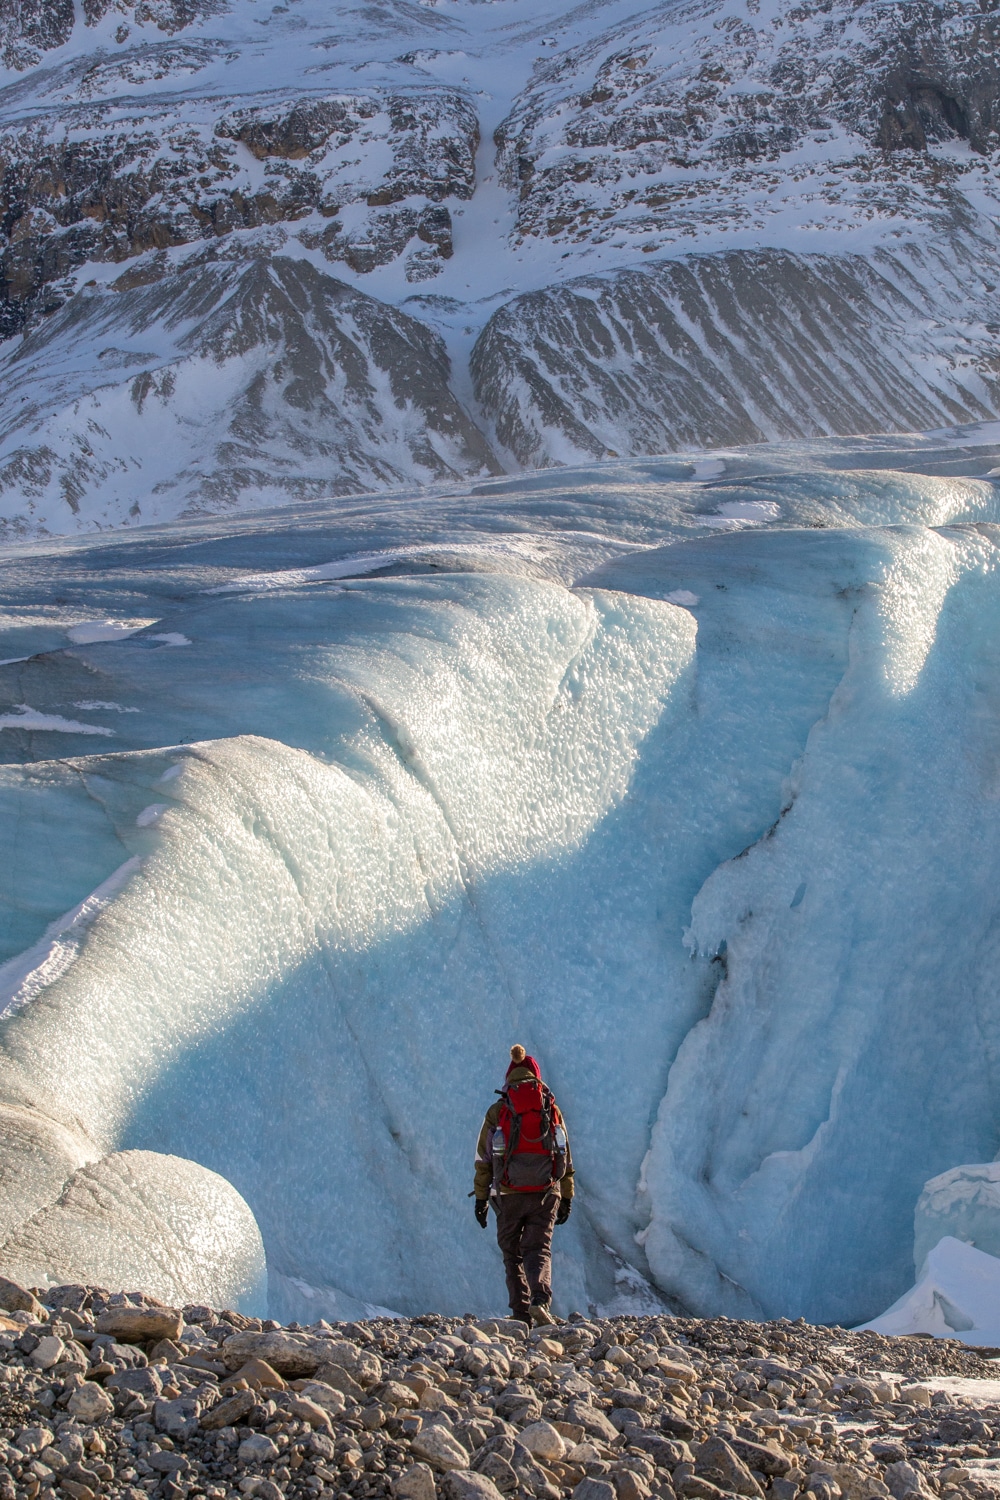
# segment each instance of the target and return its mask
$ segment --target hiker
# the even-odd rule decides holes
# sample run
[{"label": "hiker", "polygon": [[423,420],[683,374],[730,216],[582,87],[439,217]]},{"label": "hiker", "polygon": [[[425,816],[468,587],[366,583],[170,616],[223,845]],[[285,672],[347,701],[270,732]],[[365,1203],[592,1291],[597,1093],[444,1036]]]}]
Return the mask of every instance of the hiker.
[{"label": "hiker", "polygon": [[549,1089],[542,1081],[538,1063],[519,1044],[510,1048],[511,1060],[500,1097],[488,1110],[479,1136],[475,1169],[475,1217],[485,1229],[491,1201],[497,1216],[497,1238],[503,1257],[512,1316],[530,1326],[555,1323],[549,1308],[551,1297],[551,1239],[554,1225],[568,1221],[574,1190],[574,1175],[568,1139],[560,1111]]}]

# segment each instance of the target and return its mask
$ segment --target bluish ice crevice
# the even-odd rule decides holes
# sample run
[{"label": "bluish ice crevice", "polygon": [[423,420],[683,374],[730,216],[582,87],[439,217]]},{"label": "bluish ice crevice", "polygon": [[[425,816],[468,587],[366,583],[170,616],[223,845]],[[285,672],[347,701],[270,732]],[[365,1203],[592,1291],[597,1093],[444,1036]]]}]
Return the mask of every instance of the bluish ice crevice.
[{"label": "bluish ice crevice", "polygon": [[[286,516],[279,546],[257,516],[252,539],[225,526],[95,547],[117,563],[100,582],[102,611],[157,618],[158,624],[123,641],[73,647],[16,668],[39,710],[64,712],[80,699],[120,702],[111,756],[64,735],[69,758],[3,768],[11,804],[38,784],[40,805],[101,808],[93,829],[80,820],[65,884],[40,896],[20,927],[28,935],[85,895],[72,882],[136,855],[143,867],[94,921],[71,966],[0,1030],[0,1097],[85,1133],[84,1159],[131,1147],[178,1155],[220,1173],[242,1193],[260,1224],[283,1313],[295,1313],[295,1282],[336,1289],[345,1308],[497,1308],[496,1255],[467,1212],[473,1139],[513,1035],[538,1052],[570,1119],[583,1196],[561,1244],[566,1299],[607,1301],[608,1246],[687,1306],[860,1319],[906,1287],[912,1203],[932,1172],[993,1154],[997,1136],[993,1002],[997,678],[993,661],[997,488],[984,482],[778,473],[727,486],[621,485],[617,534],[595,481],[591,495],[608,535],[501,559],[489,552],[450,572],[445,542],[422,573],[396,577],[205,595],[239,579],[224,564],[231,540],[247,571],[313,566],[359,548],[329,520],[298,551]],[[538,537],[538,509],[559,504],[550,487],[541,508],[518,497],[505,516]],[[91,552],[76,543],[63,585],[84,594]],[[192,640],[183,650],[153,643],[166,630]],[[766,521],[747,531],[726,504]],[[41,737],[8,754],[38,756]],[[441,1261],[442,1224],[455,1251]]]}]

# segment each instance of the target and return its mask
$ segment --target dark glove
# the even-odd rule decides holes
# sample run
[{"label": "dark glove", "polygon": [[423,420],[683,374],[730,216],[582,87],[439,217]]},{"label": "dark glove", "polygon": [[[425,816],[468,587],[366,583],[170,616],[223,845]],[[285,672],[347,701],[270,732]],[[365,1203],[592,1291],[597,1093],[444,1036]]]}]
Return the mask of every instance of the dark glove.
[{"label": "dark glove", "polygon": [[477,1221],[481,1227],[486,1228],[488,1221],[488,1214],[489,1204],[488,1199],[477,1199],[474,1206],[475,1216]]},{"label": "dark glove", "polygon": [[556,1225],[562,1225],[566,1223],[570,1216],[572,1205],[572,1200],[568,1197],[562,1197],[555,1221]]}]

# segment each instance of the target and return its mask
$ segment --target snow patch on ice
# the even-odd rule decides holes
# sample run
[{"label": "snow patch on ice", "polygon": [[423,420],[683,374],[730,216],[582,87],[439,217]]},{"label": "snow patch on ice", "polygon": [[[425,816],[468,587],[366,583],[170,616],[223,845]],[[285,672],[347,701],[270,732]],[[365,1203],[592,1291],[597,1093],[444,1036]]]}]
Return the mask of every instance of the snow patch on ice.
[{"label": "snow patch on ice", "polygon": [[138,708],[130,706],[124,706],[114,701],[100,700],[85,700],[74,702],[73,707],[83,711],[97,712],[106,711],[112,711],[125,714],[136,714],[140,712]]},{"label": "snow patch on ice", "polygon": [[22,1009],[47,987],[65,974],[78,955],[84,938],[96,919],[140,867],[140,859],[134,855],[116,870],[78,905],[51,924],[38,942],[0,967],[0,1017]]},{"label": "snow patch on ice", "polygon": [[155,824],[167,809],[169,804],[161,803],[154,803],[143,809],[137,816],[135,821],[137,827],[145,828]]},{"label": "snow patch on ice", "polygon": [[31,731],[71,733],[93,736],[114,736],[115,731],[107,727],[88,724],[57,715],[40,712],[25,704],[15,705],[16,712],[0,715],[0,730],[8,728]]},{"label": "snow patch on ice", "polygon": [[118,640],[133,634],[156,623],[156,619],[128,620],[105,619],[81,622],[67,629],[67,637],[73,645],[87,645]]}]

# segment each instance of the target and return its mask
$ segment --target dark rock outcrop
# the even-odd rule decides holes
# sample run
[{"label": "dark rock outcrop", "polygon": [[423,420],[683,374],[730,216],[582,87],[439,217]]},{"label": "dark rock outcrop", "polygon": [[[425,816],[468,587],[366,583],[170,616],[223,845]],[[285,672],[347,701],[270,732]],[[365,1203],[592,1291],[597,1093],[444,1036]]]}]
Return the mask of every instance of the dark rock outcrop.
[{"label": "dark rock outcrop", "polygon": [[[413,248],[409,279],[426,280],[451,253],[451,219],[442,199],[471,197],[479,135],[477,114],[461,90],[426,88],[394,94],[321,95],[276,99],[219,113],[198,105],[187,111],[170,102],[137,114],[134,104],[110,125],[103,105],[68,107],[9,126],[0,134],[0,338],[17,331],[36,313],[59,307],[68,290],[60,282],[86,262],[122,261],[147,252],[317,215],[330,224],[307,231],[306,242],[330,259],[366,272]],[[264,164],[263,181],[249,172],[240,154],[244,147]],[[352,203],[367,210],[344,227],[336,216]],[[177,66],[191,65],[187,56],[174,58]]]}]

